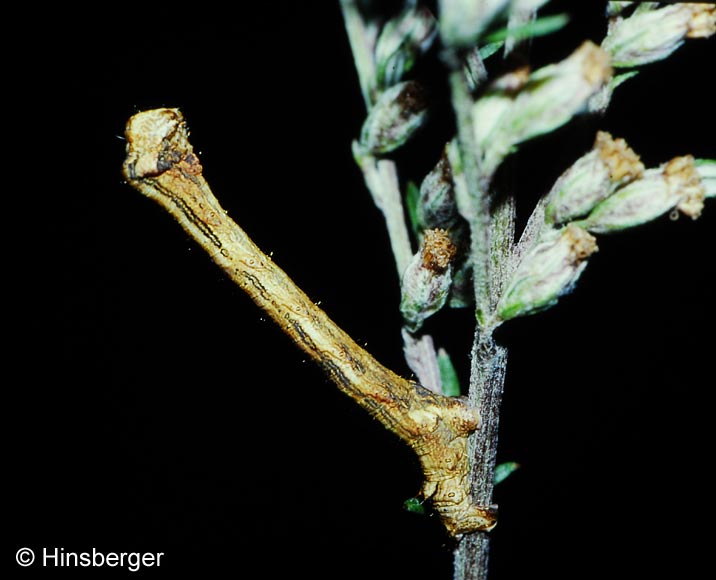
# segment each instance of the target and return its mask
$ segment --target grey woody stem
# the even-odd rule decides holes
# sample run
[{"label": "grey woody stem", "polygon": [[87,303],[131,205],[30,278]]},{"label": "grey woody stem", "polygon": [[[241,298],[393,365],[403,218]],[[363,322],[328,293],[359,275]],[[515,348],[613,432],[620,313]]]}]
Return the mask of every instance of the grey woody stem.
[{"label": "grey woody stem", "polygon": [[[492,505],[497,448],[499,418],[507,361],[507,348],[496,343],[493,337],[493,320],[495,307],[510,273],[514,243],[514,198],[510,195],[497,199],[492,187],[492,175],[485,175],[479,163],[480,153],[474,139],[472,116],[473,99],[462,67],[456,66],[462,60],[455,53],[446,60],[452,69],[449,73],[450,86],[457,124],[457,141],[464,175],[467,197],[460,211],[470,224],[476,323],[471,359],[472,363],[468,396],[470,401],[480,411],[483,422],[480,429],[470,435],[468,449],[470,464],[469,485],[473,500],[484,505]],[[454,580],[486,580],[488,573],[489,535],[483,530],[465,536],[459,540],[454,552]]]},{"label": "grey woody stem", "polygon": [[[491,335],[481,335],[477,332],[471,355],[472,363],[469,401],[478,408],[482,418],[481,428],[469,438],[468,451],[470,462],[469,478],[473,501],[484,502],[483,506],[492,504],[498,435],[499,417],[507,363],[507,348],[496,343]],[[488,571],[489,547],[489,535],[484,531],[478,531],[462,538],[458,543],[454,552],[454,580],[486,580]]]}]

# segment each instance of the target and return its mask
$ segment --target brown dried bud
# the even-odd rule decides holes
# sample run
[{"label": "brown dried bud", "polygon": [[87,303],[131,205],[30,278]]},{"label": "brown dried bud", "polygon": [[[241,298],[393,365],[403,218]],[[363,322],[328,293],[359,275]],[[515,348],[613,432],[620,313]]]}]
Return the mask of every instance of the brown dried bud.
[{"label": "brown dried bud", "polygon": [[642,175],[645,168],[639,157],[627,144],[625,140],[620,138],[615,139],[607,132],[600,131],[597,135],[595,147],[599,152],[601,160],[605,163],[609,171],[611,181],[624,183],[632,180]]},{"label": "brown dried bud", "polygon": [[451,263],[455,256],[456,249],[449,236],[446,230],[439,229],[425,230],[422,251],[422,260],[423,266],[437,274],[443,273]]},{"label": "brown dried bud", "polygon": [[420,250],[413,258],[403,275],[402,284],[402,296],[400,308],[406,323],[406,327],[412,332],[416,332],[422,325],[427,318],[442,308],[448,299],[452,278],[452,271],[451,264],[455,255],[456,249],[445,229],[426,230]]},{"label": "brown dried bud", "polygon": [[644,171],[644,167],[639,158],[623,139],[615,139],[608,133],[599,131],[593,149],[578,160],[560,176],[550,192],[548,204],[545,211],[545,218],[548,223],[565,223],[588,214],[594,207],[608,197],[619,187],[642,175]]},{"label": "brown dried bud", "polygon": [[694,219],[699,217],[704,206],[705,190],[701,182],[701,178],[694,164],[694,158],[690,155],[678,157],[668,162],[663,171],[666,180],[673,192],[678,190],[680,199],[675,207],[684,214]]}]

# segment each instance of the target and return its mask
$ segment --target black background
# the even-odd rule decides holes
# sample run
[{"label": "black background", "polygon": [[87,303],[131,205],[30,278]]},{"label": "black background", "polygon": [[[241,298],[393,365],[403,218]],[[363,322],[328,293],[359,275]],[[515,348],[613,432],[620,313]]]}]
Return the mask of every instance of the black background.
[{"label": "black background", "polygon": [[[244,2],[226,11],[115,6],[102,15],[61,10],[31,14],[14,22],[21,40],[7,49],[6,125],[19,129],[6,156],[6,248],[14,271],[6,281],[6,426],[6,577],[58,576],[58,569],[20,568],[13,560],[17,548],[165,552],[163,566],[137,573],[147,578],[186,572],[260,578],[451,578],[451,544],[436,519],[407,513],[400,505],[420,487],[420,472],[411,453],[336,389],[222,274],[168,216],[121,181],[124,122],[138,110],[166,105],[183,109],[208,181],[230,215],[342,326],[386,365],[407,375],[401,352],[398,285],[383,223],[351,158],[350,144],[360,131],[364,110],[337,2]],[[576,290],[551,311],[508,324],[498,337],[511,348],[498,457],[523,466],[495,492],[502,516],[493,536],[492,578],[611,578],[693,576],[711,568],[712,481],[713,297],[715,209],[710,201],[701,219],[659,220],[640,229],[604,238]],[[684,153],[713,158],[715,126],[710,86],[716,45],[713,40],[690,42],[664,63],[653,64],[619,90],[605,119],[585,119],[523,148],[511,171],[523,218],[564,168],[589,148],[598,128],[625,138],[650,167]],[[418,180],[430,168],[451,131],[439,61],[434,55],[415,73],[430,82],[435,113],[428,128],[398,158],[404,175]],[[564,57],[586,37],[598,42],[605,35],[601,5],[572,11],[572,25],[532,46],[534,66]],[[443,312],[429,327],[451,353],[466,385],[472,322],[469,310]],[[72,569],[72,577],[125,576],[126,570]],[[569,2],[552,2],[549,13],[569,8]]]}]

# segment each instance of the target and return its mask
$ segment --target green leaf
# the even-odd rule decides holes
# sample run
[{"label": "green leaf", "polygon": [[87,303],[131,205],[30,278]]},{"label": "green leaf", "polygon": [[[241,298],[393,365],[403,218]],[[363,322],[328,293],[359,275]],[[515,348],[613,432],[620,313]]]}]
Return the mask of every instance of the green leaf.
[{"label": "green leaf", "polygon": [[504,41],[498,41],[489,43],[479,48],[478,52],[480,57],[483,61],[496,53],[501,49],[504,44]]},{"label": "green leaf", "polygon": [[419,236],[420,230],[418,216],[418,208],[420,193],[420,188],[414,181],[408,181],[406,189],[406,196],[405,200],[408,214],[412,229],[417,238]]},{"label": "green leaf", "polygon": [[639,74],[639,71],[630,71],[620,74],[616,75],[610,82],[610,87],[613,91],[615,89],[627,80]]},{"label": "green leaf", "polygon": [[459,379],[455,367],[451,361],[450,357],[444,349],[440,348],[437,354],[437,359],[442,386],[443,394],[447,396],[460,396],[460,388]]},{"label": "green leaf", "polygon": [[494,480],[494,484],[497,485],[503,481],[521,466],[515,462],[507,462],[497,465],[495,469]]},{"label": "green leaf", "polygon": [[414,513],[421,515],[425,515],[427,513],[422,501],[417,498],[410,498],[404,502],[403,506],[405,510],[409,512]]},{"label": "green leaf", "polygon": [[548,35],[557,31],[564,27],[569,21],[569,16],[565,13],[561,14],[542,17],[531,22],[512,28],[504,27],[486,36],[484,39],[487,43],[494,43],[506,40],[508,37],[518,41],[524,40],[530,38]]}]

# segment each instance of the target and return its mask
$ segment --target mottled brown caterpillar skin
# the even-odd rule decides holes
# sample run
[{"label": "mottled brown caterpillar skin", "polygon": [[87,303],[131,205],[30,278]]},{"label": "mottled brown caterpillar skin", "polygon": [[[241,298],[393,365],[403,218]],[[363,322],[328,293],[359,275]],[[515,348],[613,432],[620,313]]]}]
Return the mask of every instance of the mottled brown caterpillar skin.
[{"label": "mottled brown caterpillar skin", "polygon": [[127,156],[123,169],[124,176],[131,185],[166,209],[226,273],[240,287],[273,319],[294,342],[321,366],[339,388],[412,448],[418,455],[425,477],[422,489],[423,498],[430,501],[450,535],[457,536],[475,531],[492,529],[496,522],[495,509],[472,504],[468,482],[467,436],[480,424],[477,412],[467,404],[466,399],[440,396],[390,371],[359,346],[304,294],[278,266],[256,246],[241,228],[227,216],[203,178],[201,165],[189,142],[183,117],[178,110],[165,108],[142,112],[132,117],[126,126]]}]

